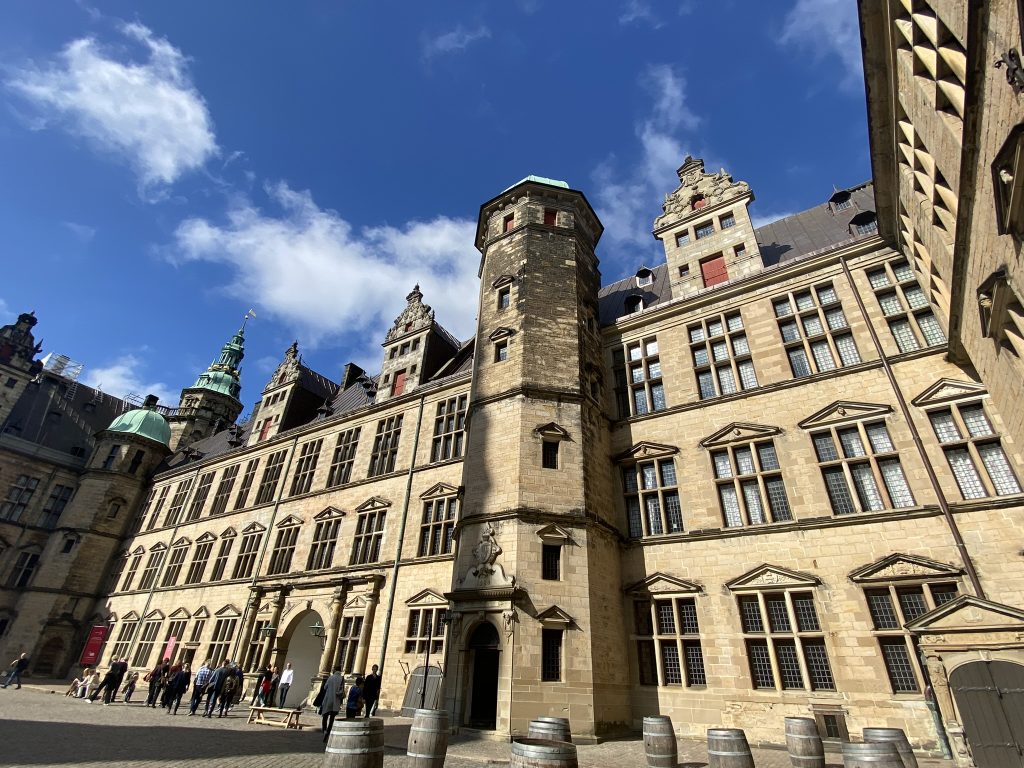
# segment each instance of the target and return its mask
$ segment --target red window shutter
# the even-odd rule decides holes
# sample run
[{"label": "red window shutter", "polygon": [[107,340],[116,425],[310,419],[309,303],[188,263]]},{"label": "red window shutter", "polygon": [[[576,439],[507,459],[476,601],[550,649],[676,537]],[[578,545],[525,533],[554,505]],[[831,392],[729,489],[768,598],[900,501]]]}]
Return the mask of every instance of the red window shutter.
[{"label": "red window shutter", "polygon": [[396,396],[401,395],[404,391],[406,379],[406,371],[403,370],[396,373],[393,383],[391,395]]},{"label": "red window shutter", "polygon": [[508,232],[512,230],[514,225],[514,214],[510,214],[505,217],[504,222],[504,232]]},{"label": "red window shutter", "polygon": [[701,262],[701,267],[702,275],[705,287],[710,287],[728,280],[728,274],[726,268],[724,256],[721,254]]},{"label": "red window shutter", "polygon": [[545,209],[544,214],[544,224],[547,226],[555,226],[556,222],[556,211],[552,209]]},{"label": "red window shutter", "polygon": [[273,419],[269,418],[265,419],[262,425],[260,434],[259,441],[263,441],[267,436],[271,428]]}]

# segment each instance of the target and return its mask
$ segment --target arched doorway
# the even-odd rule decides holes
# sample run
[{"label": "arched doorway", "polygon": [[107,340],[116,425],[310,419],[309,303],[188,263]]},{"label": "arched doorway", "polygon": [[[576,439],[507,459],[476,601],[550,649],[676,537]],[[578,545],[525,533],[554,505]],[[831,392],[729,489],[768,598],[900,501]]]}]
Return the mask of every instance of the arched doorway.
[{"label": "arched doorway", "polygon": [[975,763],[980,768],[1022,768],[1024,762],[1024,666],[1006,661],[982,661],[978,660],[956,668],[949,677],[949,683]]},{"label": "arched doorway", "polygon": [[36,656],[35,664],[33,668],[33,674],[37,676],[44,677],[53,676],[60,661],[64,648],[64,641],[59,637],[53,637],[42,646]]},{"label": "arched doorway", "polygon": [[285,663],[291,662],[294,672],[294,680],[286,701],[287,707],[296,707],[302,705],[310,691],[313,677],[319,673],[319,664],[323,650],[320,639],[311,634],[309,627],[315,623],[324,624],[323,619],[317,611],[310,609],[300,613],[289,622],[278,643],[279,652],[276,659],[279,670],[283,670]]},{"label": "arched doorway", "polygon": [[471,653],[470,694],[468,726],[492,730],[496,727],[499,663],[499,650],[500,640],[498,632],[494,625],[485,621],[478,625],[471,634],[467,645]]}]

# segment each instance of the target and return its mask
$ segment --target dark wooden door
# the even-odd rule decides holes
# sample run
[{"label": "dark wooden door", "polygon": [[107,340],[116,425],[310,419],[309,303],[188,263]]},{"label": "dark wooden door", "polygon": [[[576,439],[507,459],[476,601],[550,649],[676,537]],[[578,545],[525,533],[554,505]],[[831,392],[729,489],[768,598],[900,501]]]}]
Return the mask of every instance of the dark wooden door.
[{"label": "dark wooden door", "polygon": [[420,708],[437,709],[441,706],[440,693],[442,676],[441,671],[438,667],[425,668],[420,665],[410,676],[400,715],[407,718],[415,715],[415,710]]},{"label": "dark wooden door", "polygon": [[977,661],[957,668],[950,677],[950,684],[974,760],[978,768],[1024,768],[1024,666],[1004,661]]},{"label": "dark wooden door", "polygon": [[472,701],[469,722],[470,726],[486,729],[494,729],[496,725],[496,719],[498,684],[498,667],[499,653],[496,649],[484,648],[476,648],[474,652],[472,687]]}]

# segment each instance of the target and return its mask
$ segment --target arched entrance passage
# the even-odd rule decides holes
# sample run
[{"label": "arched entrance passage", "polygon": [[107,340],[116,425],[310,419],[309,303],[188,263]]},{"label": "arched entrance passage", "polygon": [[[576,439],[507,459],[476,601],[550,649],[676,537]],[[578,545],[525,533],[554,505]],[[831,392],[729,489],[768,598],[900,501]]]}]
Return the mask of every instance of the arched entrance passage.
[{"label": "arched entrance passage", "polygon": [[280,637],[276,662],[282,671],[286,662],[291,662],[294,672],[294,681],[286,702],[287,707],[297,707],[303,704],[312,686],[312,679],[318,674],[320,660],[323,650],[320,639],[311,634],[309,627],[315,623],[323,625],[324,621],[318,612],[310,609],[304,611],[293,617]]},{"label": "arched entrance passage", "polygon": [[980,768],[1022,768],[1024,762],[1024,666],[1006,661],[982,661],[978,660],[956,668],[949,677],[949,683],[975,763]]},{"label": "arched entrance passage", "polygon": [[471,655],[469,685],[470,695],[468,725],[492,731],[496,726],[500,638],[497,630],[492,623],[484,621],[474,628],[467,644]]},{"label": "arched entrance passage", "polygon": [[44,643],[37,654],[33,670],[33,674],[40,677],[53,676],[60,661],[64,650],[64,641],[59,637],[54,637]]}]

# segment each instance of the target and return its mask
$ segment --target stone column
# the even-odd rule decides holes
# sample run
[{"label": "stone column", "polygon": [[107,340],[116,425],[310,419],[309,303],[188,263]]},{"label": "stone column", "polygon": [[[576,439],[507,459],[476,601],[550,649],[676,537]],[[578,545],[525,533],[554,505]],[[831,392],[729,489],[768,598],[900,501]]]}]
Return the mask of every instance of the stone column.
[{"label": "stone column", "polygon": [[277,633],[282,615],[287,592],[282,586],[274,600],[274,609],[270,621],[270,626],[274,630],[265,638],[262,651],[260,655],[259,667],[262,668],[269,664],[270,658],[276,639]]},{"label": "stone column", "polygon": [[320,663],[320,673],[322,677],[330,676],[332,670],[335,656],[347,589],[347,585],[344,585],[333,593],[327,625],[327,636]]},{"label": "stone column", "polygon": [[374,581],[372,592],[366,596],[366,605],[364,611],[363,621],[353,669],[356,674],[365,674],[375,611],[379,598],[379,583]]},{"label": "stone column", "polygon": [[243,670],[248,670],[252,661],[250,652],[253,632],[261,598],[263,594],[261,588],[253,588],[248,604],[245,622],[242,628],[241,638],[242,646],[240,650],[240,663]]}]

